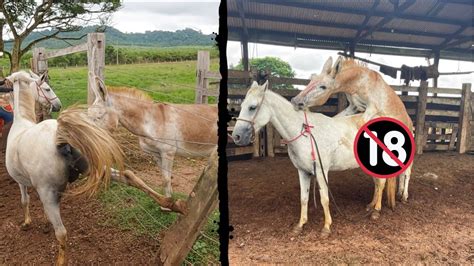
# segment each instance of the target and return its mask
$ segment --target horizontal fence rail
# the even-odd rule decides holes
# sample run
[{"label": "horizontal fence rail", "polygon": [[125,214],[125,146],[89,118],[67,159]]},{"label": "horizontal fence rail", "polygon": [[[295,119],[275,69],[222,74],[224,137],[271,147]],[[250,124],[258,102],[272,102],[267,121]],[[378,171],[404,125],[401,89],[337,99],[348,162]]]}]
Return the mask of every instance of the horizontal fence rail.
[{"label": "horizontal fence rail", "polygon": [[[428,83],[422,81],[419,87],[395,85],[391,86],[403,102],[414,125],[415,141],[418,148],[416,153],[420,154],[424,151],[453,150],[463,153],[474,149],[474,124],[472,110],[474,105],[474,101],[471,96],[471,84],[463,84],[463,88],[434,88],[428,87]],[[271,125],[267,125],[256,139],[254,146],[242,147],[235,146],[229,137],[227,152],[231,160],[236,155],[236,159],[243,158],[250,158],[254,156],[273,156],[287,153],[286,145],[282,143],[281,138],[278,133]],[[252,81],[259,79],[256,71],[247,71],[229,70],[228,85],[228,110],[231,116],[238,117],[240,110],[240,106]],[[304,86],[309,83],[310,79],[287,78],[268,76],[269,87],[284,97],[289,100],[301,91],[297,89],[275,89],[280,85],[300,85]],[[329,116],[333,116],[343,110],[347,103],[344,94],[332,95],[324,106],[310,108],[311,112],[319,112]],[[230,135],[236,121],[230,121],[228,131]]]}]

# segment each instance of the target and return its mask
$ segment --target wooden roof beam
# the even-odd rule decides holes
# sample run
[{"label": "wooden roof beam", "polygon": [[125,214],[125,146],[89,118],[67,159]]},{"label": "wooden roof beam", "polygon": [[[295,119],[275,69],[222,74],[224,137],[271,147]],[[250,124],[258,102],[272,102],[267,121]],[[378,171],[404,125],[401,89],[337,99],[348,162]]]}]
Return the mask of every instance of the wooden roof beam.
[{"label": "wooden roof beam", "polygon": [[402,4],[402,5],[398,6],[398,0],[396,5],[394,5],[394,12],[392,12],[389,16],[385,17],[370,29],[356,38],[354,42],[356,42],[356,43],[370,35],[378,29],[389,22],[399,14],[400,14],[411,6],[415,3],[415,0],[407,0],[407,1]]},{"label": "wooden roof beam", "polygon": [[[251,19],[263,21],[290,23],[304,25],[327,27],[358,30],[360,27],[354,24],[350,24],[338,23],[314,20],[307,20],[296,18],[290,18],[275,16],[265,15],[261,15],[254,13],[246,13],[245,16],[246,19]],[[399,29],[387,28],[382,27],[382,28],[377,29],[377,32],[394,33],[414,35],[419,36],[423,36],[440,38],[444,38],[453,37],[451,35],[438,33],[418,31],[412,30]],[[240,14],[235,11],[229,11],[227,17],[240,18]],[[368,29],[365,26],[364,29]]]},{"label": "wooden roof beam", "polygon": [[[279,6],[283,8],[289,8],[287,7],[309,9],[317,11],[325,11],[349,14],[353,15],[354,14],[366,16],[368,12],[365,10],[359,9],[355,9],[344,7],[330,6],[318,3],[306,3],[289,1],[277,2],[270,0],[248,0],[252,2],[259,4],[269,4],[275,6]],[[405,14],[401,13],[396,15],[396,18],[413,20],[418,21],[431,22],[452,25],[456,25],[460,26],[465,25],[469,25],[472,23],[471,20],[466,21],[454,19],[440,18],[430,17],[421,15]],[[372,16],[381,17],[385,17],[390,16],[394,12],[388,12],[376,11]],[[447,3],[451,3],[450,1],[446,1]]]},{"label": "wooden roof beam", "polygon": [[380,0],[375,0],[375,1],[371,8],[369,12],[365,17],[364,21],[363,22],[358,29],[357,33],[356,34],[355,39],[358,39],[367,25],[370,19],[375,11],[377,7],[380,3]]}]

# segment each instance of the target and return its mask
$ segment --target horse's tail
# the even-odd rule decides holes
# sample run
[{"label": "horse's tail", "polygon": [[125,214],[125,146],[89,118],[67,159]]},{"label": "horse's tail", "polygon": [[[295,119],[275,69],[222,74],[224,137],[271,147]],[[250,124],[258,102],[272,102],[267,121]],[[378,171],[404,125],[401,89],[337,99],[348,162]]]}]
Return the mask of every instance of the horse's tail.
[{"label": "horse's tail", "polygon": [[393,177],[395,178],[389,178],[386,183],[386,193],[388,206],[393,209],[395,208],[396,202],[396,180],[397,178]]},{"label": "horse's tail", "polygon": [[90,196],[94,195],[101,187],[108,187],[111,177],[111,168],[113,167],[123,171],[124,154],[118,143],[104,130],[96,126],[86,115],[82,108],[76,106],[62,111],[57,120],[58,126],[56,136],[56,144],[58,145],[66,143],[79,150],[82,155],[86,160],[88,164],[88,169],[84,175],[88,176],[84,183],[73,190],[71,194],[87,194]]}]

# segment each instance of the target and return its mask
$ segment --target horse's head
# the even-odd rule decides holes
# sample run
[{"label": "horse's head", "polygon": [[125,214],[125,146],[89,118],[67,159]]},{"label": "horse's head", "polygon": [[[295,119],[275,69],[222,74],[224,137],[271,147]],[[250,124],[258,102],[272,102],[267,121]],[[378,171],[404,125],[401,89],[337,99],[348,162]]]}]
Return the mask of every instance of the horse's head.
[{"label": "horse's head", "polygon": [[[92,105],[89,106],[88,111],[88,116],[100,127],[104,129],[111,130],[117,128],[119,121],[119,117],[118,113],[114,110],[106,87],[103,81],[94,76],[89,80],[93,80],[91,88],[95,95],[95,99]],[[93,75],[91,72],[89,75]]]},{"label": "horse's head", "polygon": [[51,111],[57,112],[61,109],[62,105],[60,99],[56,95],[51,87],[47,82],[48,73],[46,72],[39,76],[34,73],[30,70],[30,76],[35,80],[32,82],[30,82],[30,88],[37,102],[46,107],[51,108]]},{"label": "horse's head", "polygon": [[268,81],[264,84],[260,86],[254,81],[247,93],[245,98],[241,105],[241,110],[233,131],[232,137],[236,145],[247,145],[254,140],[253,139],[258,131],[270,121],[270,115],[264,104],[265,95],[268,85]]},{"label": "horse's head", "polygon": [[300,110],[314,106],[319,106],[324,104],[332,94],[336,93],[335,78],[339,72],[341,65],[342,61],[342,57],[339,57],[333,68],[332,63],[333,62],[332,57],[329,57],[325,64],[324,63],[323,69],[320,74],[312,74],[310,82],[303,91],[302,91],[296,96],[291,99],[291,102],[296,110]]}]

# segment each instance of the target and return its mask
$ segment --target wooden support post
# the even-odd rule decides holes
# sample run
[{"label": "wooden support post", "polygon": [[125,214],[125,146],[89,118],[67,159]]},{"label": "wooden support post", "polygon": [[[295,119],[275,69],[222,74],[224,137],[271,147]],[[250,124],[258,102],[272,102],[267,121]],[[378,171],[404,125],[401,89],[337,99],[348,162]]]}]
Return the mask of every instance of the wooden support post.
[{"label": "wooden support post", "polygon": [[242,56],[243,70],[245,71],[249,71],[249,63],[248,46],[248,42],[246,37],[244,37],[241,42],[242,48],[243,54],[242,52],[243,58]]},{"label": "wooden support post", "polygon": [[208,221],[208,217],[216,207],[218,202],[217,178],[218,160],[217,150],[211,155],[209,164],[203,172],[189,197],[187,201],[189,211],[187,215],[181,217],[167,230],[162,239],[160,249],[156,261],[158,265],[181,265],[200,233],[202,228]]},{"label": "wooden support post", "polygon": [[[435,73],[438,73],[438,69],[440,57],[440,52],[439,50],[434,52],[434,64],[433,64],[435,69]],[[434,88],[438,88],[438,77],[434,77],[433,80],[433,86]],[[437,97],[437,93],[433,93],[433,97]]]},{"label": "wooden support post", "polygon": [[[87,40],[87,47],[88,67],[91,72],[102,80],[104,80],[105,56],[105,33],[89,33]],[[92,87],[95,81],[93,80],[89,80],[88,85],[88,105],[92,104],[95,98],[95,96],[92,90]]]},{"label": "wooden support post", "polygon": [[45,48],[41,47],[39,47],[33,49],[32,65],[31,66],[32,71],[37,74],[41,74],[47,71],[48,69],[48,63],[46,58],[44,57],[45,53]]},{"label": "wooden support post", "polygon": [[196,76],[196,85],[195,104],[207,104],[207,95],[208,87],[209,83],[207,77],[206,79],[206,74],[209,70],[210,64],[210,56],[209,51],[198,51],[198,56]]},{"label": "wooden support post", "polygon": [[338,96],[337,113],[339,113],[343,111],[347,106],[347,98],[345,93],[338,93],[337,96]]},{"label": "wooden support post", "polygon": [[461,154],[466,152],[469,148],[469,140],[471,136],[470,127],[471,105],[471,84],[463,83],[462,88],[461,107],[460,109],[459,126],[457,144],[456,150]]},{"label": "wooden support post", "polygon": [[276,130],[275,129],[271,123],[269,123],[266,127],[266,147],[267,155],[270,157],[275,157],[274,148],[274,144],[275,142],[274,137],[275,139],[275,134],[274,134]]},{"label": "wooden support post", "polygon": [[422,154],[425,143],[425,135],[426,133],[424,129],[426,112],[427,99],[428,89],[428,81],[421,81],[418,93],[418,98],[416,118],[415,132],[415,136],[416,154]]}]

